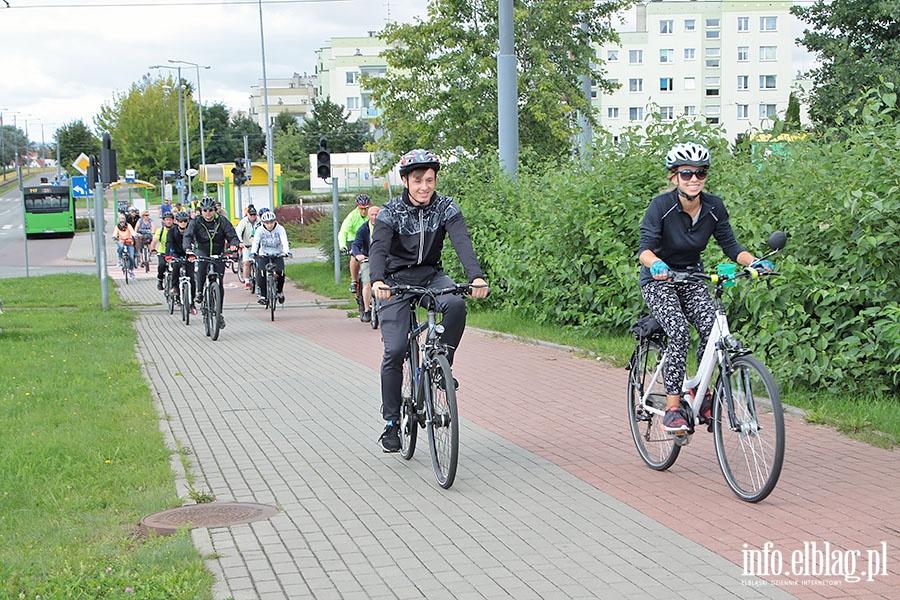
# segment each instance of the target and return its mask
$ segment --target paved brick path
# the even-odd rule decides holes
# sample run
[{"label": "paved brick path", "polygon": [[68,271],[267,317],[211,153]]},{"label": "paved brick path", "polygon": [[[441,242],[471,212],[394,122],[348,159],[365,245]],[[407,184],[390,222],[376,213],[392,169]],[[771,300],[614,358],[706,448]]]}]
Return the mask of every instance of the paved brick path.
[{"label": "paved brick path", "polygon": [[[453,372],[460,381],[461,443],[459,474],[452,489],[444,492],[435,484],[425,442],[410,462],[380,452],[375,442],[381,428],[378,391],[380,336],[342,310],[318,308],[314,296],[287,286],[288,303],[273,323],[228,274],[226,325],[217,343],[206,339],[199,322],[186,327],[163,310],[152,274],[118,290],[123,298],[138,303],[138,350],[163,414],[160,428],[192,452],[194,487],[213,492],[219,501],[262,502],[282,509],[275,518],[253,524],[194,531],[193,536],[217,578],[216,598],[648,598],[897,598],[900,587],[900,512],[897,453],[869,447],[793,417],[787,417],[787,455],[779,486],[768,500],[752,506],[736,499],[718,471],[710,434],[699,433],[668,472],[647,469],[636,454],[624,416],[626,372],[559,350],[467,331]],[[854,582],[814,573],[757,578],[741,575],[747,550],[762,551],[770,541],[766,562],[790,571],[792,554],[810,557],[830,543],[832,570],[866,571],[868,551],[886,556],[886,572]],[[240,371],[249,351],[261,369]],[[172,336],[179,336],[183,354],[171,357]],[[861,553],[853,566],[846,560],[854,550]],[[179,494],[186,495],[185,481],[179,480]]]}]

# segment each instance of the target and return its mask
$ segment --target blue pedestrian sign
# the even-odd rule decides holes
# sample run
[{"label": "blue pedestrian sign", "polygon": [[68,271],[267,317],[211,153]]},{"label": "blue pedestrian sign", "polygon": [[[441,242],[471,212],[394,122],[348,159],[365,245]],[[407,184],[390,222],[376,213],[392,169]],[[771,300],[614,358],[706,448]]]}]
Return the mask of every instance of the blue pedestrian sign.
[{"label": "blue pedestrian sign", "polygon": [[79,198],[80,197],[90,197],[93,195],[88,188],[88,181],[86,176],[74,176],[70,178],[71,189],[73,197]]}]

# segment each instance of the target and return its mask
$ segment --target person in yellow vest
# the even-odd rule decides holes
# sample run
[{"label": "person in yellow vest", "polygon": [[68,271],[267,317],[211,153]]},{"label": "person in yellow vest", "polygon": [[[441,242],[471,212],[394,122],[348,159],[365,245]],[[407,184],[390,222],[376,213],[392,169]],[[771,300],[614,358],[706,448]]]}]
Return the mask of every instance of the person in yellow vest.
[{"label": "person in yellow vest", "polygon": [[[150,250],[152,254],[157,254],[158,258],[158,268],[157,272],[158,286],[159,291],[163,289],[163,285],[167,263],[165,259],[165,252],[167,236],[174,225],[174,214],[170,211],[163,214],[163,227],[156,230],[151,241]],[[164,250],[160,253],[157,251],[160,247]]]}]

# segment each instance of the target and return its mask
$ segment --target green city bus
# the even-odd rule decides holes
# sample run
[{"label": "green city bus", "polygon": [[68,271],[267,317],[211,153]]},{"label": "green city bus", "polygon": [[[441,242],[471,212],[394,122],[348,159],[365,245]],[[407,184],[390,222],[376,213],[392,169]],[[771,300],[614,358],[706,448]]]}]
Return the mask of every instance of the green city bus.
[{"label": "green city bus", "polygon": [[74,236],[75,230],[75,203],[71,195],[69,186],[41,184],[40,185],[26,186],[23,190],[25,217],[25,232],[27,237],[34,237],[39,235]]}]

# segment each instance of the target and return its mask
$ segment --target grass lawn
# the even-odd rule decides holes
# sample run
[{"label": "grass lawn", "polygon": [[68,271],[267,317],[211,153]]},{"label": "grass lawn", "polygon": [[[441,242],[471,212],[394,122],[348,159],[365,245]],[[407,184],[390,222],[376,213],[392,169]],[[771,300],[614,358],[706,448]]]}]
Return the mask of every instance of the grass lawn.
[{"label": "grass lawn", "polygon": [[0,279],[0,292],[5,312],[0,318],[3,358],[0,369],[0,598],[144,598],[153,599],[210,598],[212,579],[186,532],[163,538],[145,539],[138,536],[137,523],[147,514],[182,505],[175,492],[167,448],[158,427],[154,403],[135,356],[134,312],[120,306],[114,294],[110,310],[102,311],[96,278],[85,275],[54,275],[34,278]]},{"label": "grass lawn", "polygon": [[[900,405],[897,398],[879,398],[856,395],[837,394],[829,390],[814,390],[792,389],[783,393],[783,402],[806,411],[808,421],[830,425],[845,434],[873,445],[890,448],[900,445]],[[526,339],[539,340],[574,347],[615,366],[625,366],[633,350],[633,338],[629,335],[601,334],[591,336],[557,327],[538,324],[506,311],[492,310],[479,310],[477,302],[470,302],[467,325],[513,335]],[[355,312],[355,305],[348,291],[349,275],[345,264],[340,285],[334,284],[333,264],[318,262],[287,265],[286,270],[287,277],[300,287],[326,297],[347,299],[346,308]]]}]

